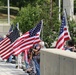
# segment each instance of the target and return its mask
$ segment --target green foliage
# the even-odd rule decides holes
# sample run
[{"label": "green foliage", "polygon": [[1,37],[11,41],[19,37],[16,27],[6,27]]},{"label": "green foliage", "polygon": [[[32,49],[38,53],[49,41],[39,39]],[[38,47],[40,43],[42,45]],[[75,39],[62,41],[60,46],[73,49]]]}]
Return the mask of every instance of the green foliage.
[{"label": "green foliage", "polygon": [[47,42],[50,48],[52,42],[55,41],[55,40],[58,35],[59,29],[60,27],[58,26],[60,26],[58,18],[58,8],[56,4],[54,2],[53,7],[53,9],[52,14],[53,12],[52,19],[50,19],[50,0],[36,0],[38,1],[35,0],[30,3],[31,2],[28,3],[28,1],[30,1],[32,0],[28,0],[27,2],[28,4],[26,6],[27,7],[22,8],[17,17],[14,21],[14,23],[15,23],[19,22],[19,26],[21,31],[24,33],[34,27],[39,21],[43,19],[43,32],[41,32],[41,39],[43,39],[43,41]]},{"label": "green foliage", "polygon": [[15,21],[17,21],[14,23],[19,22],[19,25],[22,32],[24,33],[34,27],[36,24],[37,23],[41,20],[40,19],[41,12],[42,10],[38,8],[40,7],[34,7],[30,5],[29,5],[26,7],[21,9],[21,11],[20,11],[18,16],[17,17]]},{"label": "green foliage", "polygon": [[76,42],[76,23],[73,19],[72,21],[69,21],[69,29],[71,37],[74,41],[75,44]]},{"label": "green foliage", "polygon": [[20,10],[22,6],[23,8],[26,4],[25,5],[26,1],[27,0],[10,0],[11,7],[12,6],[19,7]]},{"label": "green foliage", "polygon": [[4,5],[3,4],[1,0],[0,2],[0,6]]},{"label": "green foliage", "polygon": [[7,0],[0,0],[0,6],[6,6],[7,4]]}]

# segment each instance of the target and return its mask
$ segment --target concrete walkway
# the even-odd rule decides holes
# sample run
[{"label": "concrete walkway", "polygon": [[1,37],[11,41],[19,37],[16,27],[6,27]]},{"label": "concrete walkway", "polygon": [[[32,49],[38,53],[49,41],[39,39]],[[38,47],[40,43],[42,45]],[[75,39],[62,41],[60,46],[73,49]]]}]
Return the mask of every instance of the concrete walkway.
[{"label": "concrete walkway", "polygon": [[29,75],[27,74],[21,69],[16,69],[15,66],[17,65],[10,63],[6,63],[8,62],[2,61],[0,58],[0,75]]}]

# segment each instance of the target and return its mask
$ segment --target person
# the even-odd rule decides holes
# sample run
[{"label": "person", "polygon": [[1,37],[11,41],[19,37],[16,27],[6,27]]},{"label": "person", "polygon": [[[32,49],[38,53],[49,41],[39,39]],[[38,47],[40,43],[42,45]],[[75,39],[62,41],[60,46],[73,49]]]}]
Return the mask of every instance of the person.
[{"label": "person", "polygon": [[33,49],[35,52],[33,56],[33,60],[35,64],[36,70],[36,74],[39,75],[40,75],[40,53],[41,45],[39,43],[38,47],[37,45],[35,49]]},{"label": "person", "polygon": [[[49,48],[49,46],[47,42],[45,42],[45,48]],[[55,47],[54,45],[53,47]]]},{"label": "person", "polygon": [[29,73],[29,75],[40,75],[40,52],[41,48],[45,48],[44,43],[43,41],[42,41],[38,43],[33,45],[33,47],[29,50],[28,51],[27,55],[28,53],[28,61],[30,62],[24,61],[29,64],[26,64],[26,67],[25,72]]},{"label": "person", "polygon": [[76,47],[74,45],[73,52],[76,52]]},{"label": "person", "polygon": [[7,62],[11,63],[12,61],[13,56],[11,55],[10,55],[6,62]]},{"label": "person", "polygon": [[16,57],[16,68],[22,68],[22,60],[21,53],[17,56]]},{"label": "person", "polygon": [[0,34],[0,41],[2,41],[4,39]]},{"label": "person", "polygon": [[74,47],[73,51],[76,52],[76,42],[74,42]]},{"label": "person", "polygon": [[70,51],[73,52],[74,48],[74,44],[73,40],[70,40],[66,42],[66,46],[65,49],[66,51]]},{"label": "person", "polygon": [[[26,68],[25,72],[29,73],[29,75],[36,75],[36,74],[39,75],[40,75],[40,53],[41,45],[40,44],[36,44],[32,47],[34,48],[31,48],[28,52],[28,61],[29,61],[27,65],[26,63]],[[38,73],[39,74],[37,74],[37,73]]]},{"label": "person", "polygon": [[40,63],[40,51],[43,46],[44,45],[41,46],[40,42],[38,45],[37,43],[33,49],[34,54],[33,52],[33,59],[34,57],[37,61],[39,65]]},{"label": "person", "polygon": [[32,47],[28,52],[28,58],[29,62],[26,64],[26,68],[25,72],[26,72],[30,75],[36,75],[36,69],[35,64],[33,60],[33,52],[34,54],[33,49]]}]

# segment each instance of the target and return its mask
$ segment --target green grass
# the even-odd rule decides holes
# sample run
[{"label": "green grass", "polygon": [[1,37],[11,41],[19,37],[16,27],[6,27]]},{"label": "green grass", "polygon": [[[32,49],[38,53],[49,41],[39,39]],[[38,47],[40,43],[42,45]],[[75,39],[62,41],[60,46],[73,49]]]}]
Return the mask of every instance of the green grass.
[{"label": "green grass", "polygon": [[[7,15],[8,11],[7,13],[8,10],[6,6],[0,6],[0,23],[7,23],[8,21],[8,13]],[[19,9],[16,7],[10,7],[10,16],[11,24],[12,22],[15,18],[16,17],[18,12],[19,12]]]}]

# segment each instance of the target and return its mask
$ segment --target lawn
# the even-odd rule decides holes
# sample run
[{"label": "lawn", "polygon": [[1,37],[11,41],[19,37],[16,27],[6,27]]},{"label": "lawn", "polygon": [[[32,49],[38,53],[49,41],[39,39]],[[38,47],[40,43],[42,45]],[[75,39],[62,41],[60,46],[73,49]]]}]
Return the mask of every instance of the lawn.
[{"label": "lawn", "polygon": [[[0,6],[0,24],[3,23],[7,23],[8,21],[8,12],[6,11],[8,11],[7,7],[3,6]],[[11,24],[12,22],[16,17],[19,10],[17,7],[10,7],[10,16]]]}]

